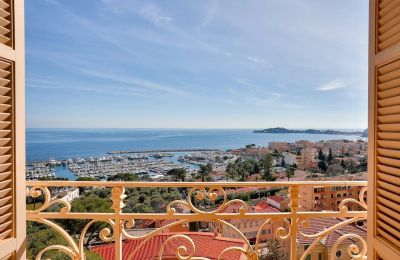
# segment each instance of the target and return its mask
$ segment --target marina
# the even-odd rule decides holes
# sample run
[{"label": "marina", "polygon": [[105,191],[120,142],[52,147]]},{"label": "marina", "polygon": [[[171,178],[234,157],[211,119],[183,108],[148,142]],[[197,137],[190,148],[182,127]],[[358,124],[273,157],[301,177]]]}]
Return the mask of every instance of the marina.
[{"label": "marina", "polygon": [[122,153],[96,157],[92,156],[83,158],[72,158],[61,160],[50,159],[47,161],[41,161],[29,162],[27,165],[26,175],[27,179],[49,179],[57,177],[66,178],[70,180],[74,180],[80,177],[92,177],[105,180],[110,176],[120,173],[131,173],[136,175],[141,179],[163,180],[167,177],[165,173],[174,168],[185,168],[189,175],[196,172],[200,165],[211,163],[215,169],[224,169],[226,165],[226,160],[233,158],[233,156],[227,152],[215,150],[198,150],[190,152],[186,151],[181,151],[173,153],[159,150],[148,153],[139,152],[122,154]]}]

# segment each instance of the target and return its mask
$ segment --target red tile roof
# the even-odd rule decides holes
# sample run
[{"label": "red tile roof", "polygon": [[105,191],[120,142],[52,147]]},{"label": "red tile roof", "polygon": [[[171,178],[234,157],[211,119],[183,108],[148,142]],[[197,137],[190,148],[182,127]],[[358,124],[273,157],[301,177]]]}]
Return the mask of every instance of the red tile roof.
[{"label": "red tile roof", "polygon": [[[217,259],[219,254],[226,248],[234,246],[240,247],[244,247],[244,242],[238,239],[225,238],[221,237],[216,237],[214,233],[198,232],[187,232],[183,233],[162,233],[153,237],[143,244],[143,247],[139,249],[137,253],[131,258],[134,260],[149,260],[158,259],[160,249],[163,243],[170,237],[177,234],[181,234],[189,236],[193,241],[195,245],[195,251],[192,257],[205,257],[209,259]],[[191,253],[191,247],[188,241],[182,238],[177,238],[169,241],[164,248],[163,259],[176,259],[176,251],[179,246],[184,246],[188,249],[188,253]],[[113,260],[115,252],[113,243],[109,244],[104,244],[92,247],[90,250],[98,253],[104,260]],[[126,259],[133,250],[144,240],[140,239],[138,240],[127,240],[123,241],[122,258]],[[240,259],[241,253],[237,251],[229,251],[223,255],[222,259],[231,260]]]},{"label": "red tile roof", "polygon": [[272,195],[274,196],[269,196],[268,199],[272,200],[279,203],[285,199],[284,197],[277,195]]},{"label": "red tile roof", "polygon": [[[364,238],[367,236],[367,231],[362,227],[356,225],[356,224],[352,223],[337,229],[331,233],[321,240],[321,244],[328,246],[333,246],[336,241],[340,237],[345,234],[356,234]],[[301,231],[306,234],[314,234],[322,231],[339,223],[344,221],[344,219],[336,218],[315,218],[310,220],[309,227],[305,228],[300,226]],[[307,245],[311,244],[316,239],[308,238],[304,237],[298,234],[297,235],[297,244]],[[346,244],[355,243],[351,239],[346,239],[341,243]]]}]

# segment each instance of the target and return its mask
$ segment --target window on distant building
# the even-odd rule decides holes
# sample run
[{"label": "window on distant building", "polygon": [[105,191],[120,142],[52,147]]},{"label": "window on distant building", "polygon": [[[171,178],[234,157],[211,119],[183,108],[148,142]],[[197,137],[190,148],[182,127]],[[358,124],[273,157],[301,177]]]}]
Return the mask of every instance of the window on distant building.
[{"label": "window on distant building", "polygon": [[319,253],[318,256],[318,260],[322,260],[323,258],[322,257],[322,253]]}]

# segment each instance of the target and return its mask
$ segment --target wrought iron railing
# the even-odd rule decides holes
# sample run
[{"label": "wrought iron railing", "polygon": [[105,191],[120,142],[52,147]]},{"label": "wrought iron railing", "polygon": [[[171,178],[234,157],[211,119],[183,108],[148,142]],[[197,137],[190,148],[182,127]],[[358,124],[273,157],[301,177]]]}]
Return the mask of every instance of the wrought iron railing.
[{"label": "wrought iron railing", "polygon": [[[54,229],[67,241],[67,245],[50,245],[39,252],[35,259],[41,259],[45,252],[52,250],[60,250],[74,259],[85,259],[85,237],[89,228],[96,222],[105,222],[112,228],[102,228],[97,234],[100,241],[113,243],[115,254],[115,259],[134,259],[135,251],[140,250],[140,245],[127,255],[122,255],[123,240],[140,240],[142,244],[171,227],[185,223],[201,221],[217,223],[222,226],[226,226],[235,231],[243,242],[243,247],[235,246],[223,249],[217,259],[228,259],[223,256],[230,251],[240,252],[245,259],[264,259],[261,245],[262,229],[269,223],[277,221],[280,226],[274,231],[275,237],[287,244],[288,258],[304,260],[323,239],[344,226],[365,221],[367,217],[366,192],[367,182],[360,181],[278,182],[205,182],[201,183],[187,182],[148,182],[54,181],[27,181],[27,196],[35,197],[44,196],[44,201],[40,208],[27,211],[27,220],[37,222],[46,225]],[[52,198],[51,191],[56,187],[94,187],[111,189],[112,213],[72,212],[70,203],[62,199]],[[172,201],[165,207],[165,212],[157,213],[139,213],[123,212],[125,195],[125,189],[142,188],[171,188],[176,187],[185,194],[184,199]],[[250,204],[240,199],[229,199],[226,189],[249,187],[262,189],[269,188],[280,188],[287,189],[290,200],[289,212],[253,212],[249,210]],[[337,187],[335,186],[358,187],[358,199],[350,198],[343,198],[335,211],[303,211],[299,204],[300,192],[301,187]],[[364,237],[357,234],[350,234],[346,233],[339,237],[331,248],[330,259],[336,259],[335,253],[338,246],[346,240],[354,243],[346,243],[348,258],[353,259],[366,259],[367,248]],[[237,219],[261,219],[262,223],[258,228],[255,242],[251,243],[241,230],[233,225],[228,221]],[[128,231],[135,227],[135,220],[169,220],[173,222],[142,235],[133,235]],[[88,220],[80,235],[72,237],[56,222],[61,219]],[[310,220],[316,218],[339,218],[343,220],[334,225],[312,233],[303,231],[310,224]],[[196,246],[190,237],[177,233],[174,237],[189,240],[190,249],[186,246],[181,246],[176,249],[176,259],[206,259],[191,254]],[[306,238],[314,241],[300,253],[297,242],[300,238]],[[58,212],[48,212],[49,207],[58,204],[62,206]],[[231,205],[236,205],[238,210],[234,212],[226,212]],[[159,251],[159,259],[163,259],[164,244]],[[348,204],[357,205],[356,210],[349,210]],[[187,210],[183,212],[176,210],[178,206]]]}]

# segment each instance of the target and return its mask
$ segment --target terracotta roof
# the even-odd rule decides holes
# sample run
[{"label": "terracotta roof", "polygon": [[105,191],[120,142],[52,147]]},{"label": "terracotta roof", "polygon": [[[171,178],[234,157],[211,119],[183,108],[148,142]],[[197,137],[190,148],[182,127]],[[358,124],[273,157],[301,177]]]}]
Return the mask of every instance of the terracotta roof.
[{"label": "terracotta roof", "polygon": [[[195,245],[195,251],[192,257],[205,257],[209,259],[217,259],[223,249],[234,246],[242,247],[244,246],[244,242],[238,239],[225,238],[221,237],[216,237],[214,233],[196,232],[185,232],[183,233],[162,233],[153,237],[143,244],[143,247],[139,249],[137,253],[131,258],[135,260],[149,260],[158,259],[160,249],[163,243],[170,237],[174,235],[181,234],[189,236],[193,241]],[[180,238],[169,240],[164,249],[163,258],[171,259],[176,259],[176,251],[179,246],[184,246],[188,249],[188,253],[192,253],[190,244],[186,239]],[[92,247],[90,250],[98,253],[105,260],[113,260],[115,252],[114,245],[113,243],[109,244],[104,244]],[[144,240],[140,239],[138,240],[127,240],[123,241],[122,258],[126,259],[133,250]],[[222,259],[231,260],[240,259],[241,253],[237,251],[230,251],[225,253]]]},{"label": "terracotta roof", "polygon": [[274,196],[269,196],[268,199],[272,200],[279,203],[287,198],[285,198],[285,197],[277,195],[272,195]]},{"label": "terracotta roof", "polygon": [[[360,227],[353,223],[354,224],[348,224],[342,227],[337,229],[325,237],[321,240],[321,244],[328,246],[333,246],[336,241],[340,237],[345,234],[356,234],[364,238],[367,236],[367,231],[362,227]],[[320,232],[341,222],[346,219],[334,218],[315,218],[310,220],[310,224],[308,228],[300,227],[301,231],[306,234],[314,234]],[[313,243],[315,239],[309,238],[304,237],[298,234],[297,235],[297,244],[308,245]],[[346,244],[355,243],[351,239],[346,239],[341,243]]]}]

